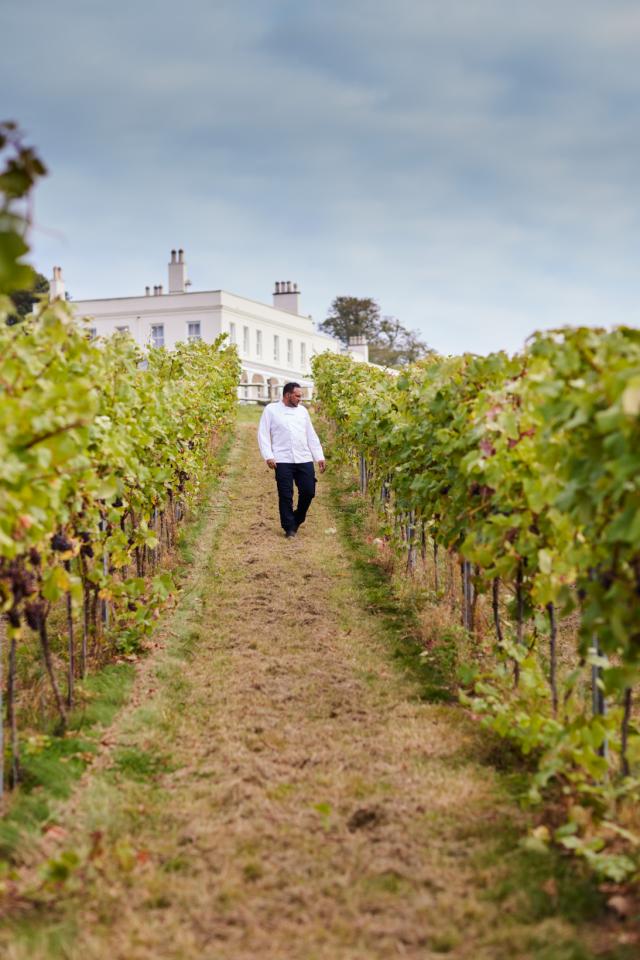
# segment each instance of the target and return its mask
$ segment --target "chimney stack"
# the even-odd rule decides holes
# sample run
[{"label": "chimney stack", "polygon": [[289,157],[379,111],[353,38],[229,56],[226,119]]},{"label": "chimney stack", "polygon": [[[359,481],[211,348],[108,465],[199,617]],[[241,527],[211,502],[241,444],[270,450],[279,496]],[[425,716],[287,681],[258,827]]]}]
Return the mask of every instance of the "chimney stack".
[{"label": "chimney stack", "polygon": [[281,281],[275,283],[275,290],[273,296],[273,305],[274,307],[296,315],[300,314],[299,306],[300,294],[297,283],[293,283],[290,281]]},{"label": "chimney stack", "polygon": [[59,266],[54,266],[52,279],[49,282],[49,298],[51,303],[58,299],[65,300],[65,286],[62,274],[62,268]]},{"label": "chimney stack", "polygon": [[184,261],[184,250],[179,249],[176,257],[176,250],[171,250],[171,259],[168,265],[168,290],[169,294],[176,293],[184,293],[188,284],[186,269],[186,264]]},{"label": "chimney stack", "polygon": [[348,353],[351,358],[357,361],[369,362],[369,346],[365,336],[359,335],[349,337],[348,346]]}]

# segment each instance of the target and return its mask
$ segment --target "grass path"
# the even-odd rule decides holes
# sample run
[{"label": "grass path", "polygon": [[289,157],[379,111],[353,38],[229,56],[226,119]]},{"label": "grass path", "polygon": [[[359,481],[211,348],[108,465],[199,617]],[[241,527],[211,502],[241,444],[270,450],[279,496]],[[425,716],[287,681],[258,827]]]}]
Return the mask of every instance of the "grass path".
[{"label": "grass path", "polygon": [[[562,895],[547,875],[523,871],[521,859],[508,853],[517,831],[516,814],[491,767],[478,761],[481,736],[459,707],[421,702],[415,681],[396,668],[363,599],[322,480],[307,523],[294,541],[285,541],[278,527],[274,480],[257,457],[254,423],[241,423],[225,480],[194,555],[192,579],[167,627],[165,649],[142,667],[133,702],[108,734],[103,755],[60,814],[59,825],[23,856],[34,886],[40,884],[42,858],[49,858],[50,886],[39,887],[39,908],[0,930],[0,953],[9,960],[61,957],[86,960],[250,960],[359,960],[448,956],[476,960],[527,958],[575,960],[592,956],[575,925],[552,903]],[[70,872],[61,893],[52,881]],[[80,867],[64,857],[72,849]]]}]

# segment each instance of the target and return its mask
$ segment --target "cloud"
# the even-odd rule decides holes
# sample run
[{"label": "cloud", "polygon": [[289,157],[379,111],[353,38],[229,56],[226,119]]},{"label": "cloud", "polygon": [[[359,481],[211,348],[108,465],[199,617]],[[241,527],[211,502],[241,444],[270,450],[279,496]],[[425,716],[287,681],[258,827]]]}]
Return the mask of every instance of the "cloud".
[{"label": "cloud", "polygon": [[635,184],[640,132],[633,120],[640,84],[636,63],[640,19],[635,2],[568,0],[564,3],[487,0],[446,6],[434,0],[330,0],[318,5],[286,0],[188,0],[180,6],[161,0],[106,5],[85,0],[59,0],[54,10],[42,0],[10,0],[3,86],[14,88],[13,115],[25,124],[53,171],[37,197],[38,224],[60,233],[35,233],[36,252],[41,269],[62,261],[74,296],[123,294],[161,280],[169,247],[185,246],[196,288],[224,287],[257,299],[268,299],[274,277],[291,277],[302,284],[305,306],[320,319],[337,293],[370,295],[441,350],[515,348],[534,328],[568,322],[637,322],[637,242],[639,210]]}]

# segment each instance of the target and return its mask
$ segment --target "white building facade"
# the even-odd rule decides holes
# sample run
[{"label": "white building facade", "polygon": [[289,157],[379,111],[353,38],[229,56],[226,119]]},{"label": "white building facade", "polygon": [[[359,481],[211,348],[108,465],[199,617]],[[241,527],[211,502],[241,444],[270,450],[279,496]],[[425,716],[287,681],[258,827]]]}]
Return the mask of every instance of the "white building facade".
[{"label": "white building facade", "polygon": [[[344,352],[344,347],[338,340],[316,331],[311,317],[300,315],[300,290],[289,281],[276,282],[271,306],[220,290],[191,292],[183,250],[172,251],[168,269],[168,291],[161,286],[147,287],[143,296],[72,301],[71,305],[78,317],[89,318],[89,326],[94,336],[108,336],[117,332],[129,333],[142,348],[154,345],[171,349],[180,341],[204,340],[211,343],[222,333],[227,334],[230,342],[236,346],[242,363],[240,398],[250,400],[279,398],[283,384],[294,379],[304,387],[306,396],[311,396],[312,384],[310,361],[314,355],[325,351]],[[51,299],[65,296],[61,269],[55,266],[50,284]],[[366,345],[357,344],[348,351],[357,359],[366,359]]]}]

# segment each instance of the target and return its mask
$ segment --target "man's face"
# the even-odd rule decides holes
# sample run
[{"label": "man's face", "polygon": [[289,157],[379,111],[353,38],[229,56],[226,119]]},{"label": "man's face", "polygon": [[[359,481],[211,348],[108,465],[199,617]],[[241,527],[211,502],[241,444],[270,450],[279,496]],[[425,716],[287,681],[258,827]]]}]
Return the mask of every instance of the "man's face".
[{"label": "man's face", "polygon": [[284,394],[284,401],[285,405],[296,407],[298,406],[302,398],[302,388],[297,387],[290,393]]}]

